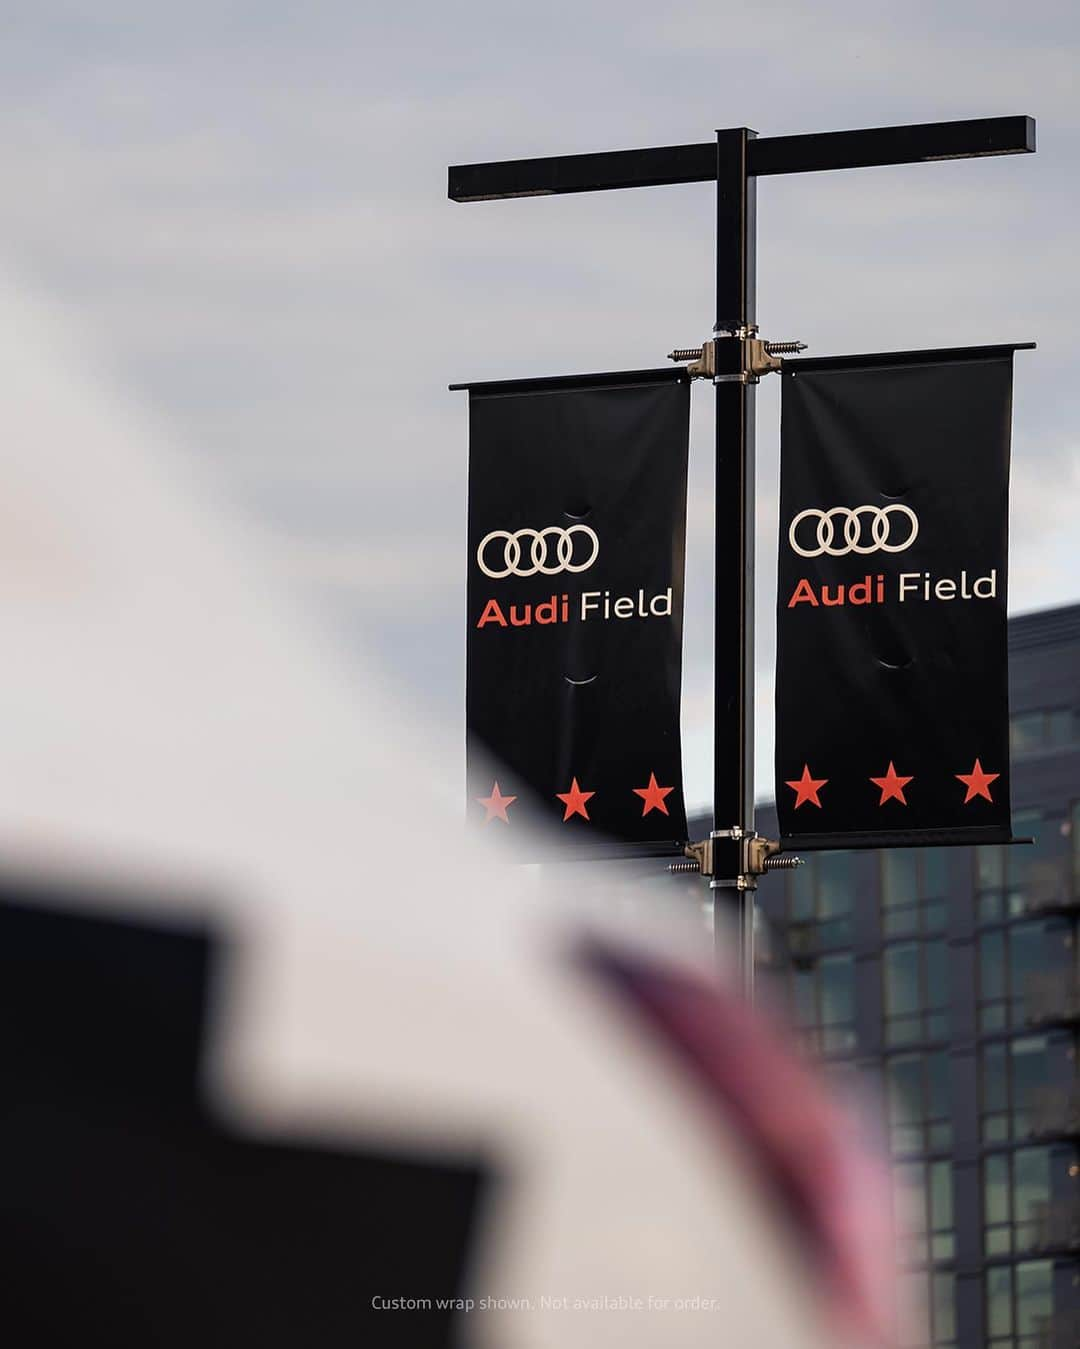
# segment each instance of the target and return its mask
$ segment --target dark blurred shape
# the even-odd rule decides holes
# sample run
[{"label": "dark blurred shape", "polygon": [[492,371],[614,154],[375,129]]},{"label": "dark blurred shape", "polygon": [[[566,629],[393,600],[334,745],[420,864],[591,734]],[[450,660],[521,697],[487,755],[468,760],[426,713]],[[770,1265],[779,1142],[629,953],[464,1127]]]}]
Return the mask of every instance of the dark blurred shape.
[{"label": "dark blurred shape", "polygon": [[[10,1089],[26,1102],[59,1096],[137,1101],[167,1111],[198,1112],[198,1065],[204,1037],[212,963],[221,946],[207,931],[194,928],[154,928],[126,921],[107,921],[81,913],[19,905],[33,894],[41,898],[40,886],[0,881],[0,998],[6,1014],[0,1020],[0,1044]],[[82,893],[80,908],[86,909],[87,893]],[[61,904],[62,895],[46,896]]]},{"label": "dark blurred shape", "polygon": [[[62,911],[65,895],[7,882],[0,892],[0,1042],[5,1070],[0,1129],[0,1317],[5,1327],[23,1323],[35,1347],[108,1344],[112,1349],[189,1349],[193,1346],[351,1346],[373,1341],[364,1328],[375,1318],[379,1345],[446,1346],[460,1343],[452,1313],[434,1304],[457,1294],[484,1184],[483,1167],[448,1157],[393,1155],[379,1147],[354,1151],[310,1141],[245,1139],[208,1115],[199,1101],[198,1078],[211,984],[222,963],[223,943],[215,933]],[[433,1308],[410,1313],[373,1311],[372,1299],[421,1295],[432,1298]]]}]

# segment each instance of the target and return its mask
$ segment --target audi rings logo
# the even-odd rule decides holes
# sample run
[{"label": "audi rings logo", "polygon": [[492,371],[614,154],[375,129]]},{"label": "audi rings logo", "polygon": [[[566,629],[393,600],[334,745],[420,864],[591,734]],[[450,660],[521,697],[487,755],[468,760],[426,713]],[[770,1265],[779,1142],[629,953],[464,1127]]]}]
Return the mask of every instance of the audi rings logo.
[{"label": "audi rings logo", "polygon": [[477,563],[484,574],[493,579],[502,579],[512,575],[523,578],[538,574],[548,576],[565,572],[582,573],[595,562],[599,552],[599,542],[596,533],[586,525],[576,524],[566,528],[551,526],[539,530],[524,528],[512,533],[504,530],[494,530],[485,535],[477,549]]},{"label": "audi rings logo", "polygon": [[[801,511],[792,521],[789,530],[789,541],[792,549],[802,557],[811,558],[826,554],[837,558],[851,553],[864,555],[876,552],[898,553],[906,550],[914,543],[919,531],[918,517],[907,505],[892,503],[884,507],[861,505],[853,508],[835,507],[825,510],[813,508]],[[812,540],[814,547],[802,546]]]}]

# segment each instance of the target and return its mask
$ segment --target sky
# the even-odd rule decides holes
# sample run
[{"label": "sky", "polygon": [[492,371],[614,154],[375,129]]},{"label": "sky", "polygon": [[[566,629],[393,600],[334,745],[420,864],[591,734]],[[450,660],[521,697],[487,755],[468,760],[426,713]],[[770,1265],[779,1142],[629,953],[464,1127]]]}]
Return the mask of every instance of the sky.
[{"label": "sky", "polygon": [[[1075,77],[1080,13],[1072,3],[714,3],[420,3],[394,8],[352,2],[147,4],[144,0],[36,0],[7,6],[0,55],[0,155],[6,171],[2,235],[5,283],[46,303],[67,329],[88,371],[160,426],[210,493],[262,536],[272,582],[347,659],[373,661],[432,734],[431,772],[462,775],[464,641],[466,408],[452,381],[661,365],[672,346],[699,343],[712,325],[712,190],[708,184],[458,206],[446,200],[447,164],[703,141],[718,127],[747,125],[766,135],[1022,113],[1038,120],[1037,155],[764,179],[758,191],[758,318],[765,337],[803,339],[815,354],[1037,340],[1040,349],[1016,356],[1010,609],[1020,611],[1080,599],[1076,228],[1080,197],[1080,98]],[[694,388],[683,721],[687,800],[705,805],[710,788],[711,397]],[[779,391],[767,378],[758,395],[758,794],[770,797]]]}]

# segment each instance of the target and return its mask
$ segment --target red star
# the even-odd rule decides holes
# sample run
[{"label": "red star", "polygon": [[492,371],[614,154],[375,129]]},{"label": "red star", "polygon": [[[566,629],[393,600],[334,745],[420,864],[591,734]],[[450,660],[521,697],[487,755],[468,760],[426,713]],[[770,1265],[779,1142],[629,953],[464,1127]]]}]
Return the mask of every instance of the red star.
[{"label": "red star", "polygon": [[821,809],[821,804],[818,793],[820,788],[827,784],[828,779],[812,779],[808,766],[805,763],[801,779],[785,781],[796,793],[795,810],[808,801]]},{"label": "red star", "polygon": [[656,809],[667,815],[669,814],[665,801],[666,796],[673,791],[674,787],[659,787],[654,773],[650,773],[649,784],[643,788],[632,789],[634,793],[640,796],[644,802],[642,816],[647,815],[651,810]]},{"label": "red star", "polygon": [[568,821],[575,814],[581,815],[584,819],[590,820],[585,804],[596,792],[584,792],[580,789],[576,777],[573,777],[570,790],[566,793],[555,794],[565,805],[563,822]]},{"label": "red star", "polygon": [[486,809],[485,825],[495,818],[501,819],[505,823],[509,823],[507,809],[518,798],[514,795],[502,796],[497,779],[493,785],[492,794],[485,798],[476,798]]},{"label": "red star", "polygon": [[965,805],[978,796],[984,797],[988,802],[993,800],[988,785],[999,777],[1000,773],[987,773],[982,769],[980,761],[977,757],[973,768],[970,774],[965,775],[961,774],[953,775],[964,784],[967,790],[964,800]]},{"label": "red star", "polygon": [[903,789],[914,778],[910,776],[897,775],[893,762],[889,761],[887,774],[882,777],[870,777],[870,781],[881,789],[880,807],[891,799],[895,799],[904,805],[908,804],[904,795]]}]

